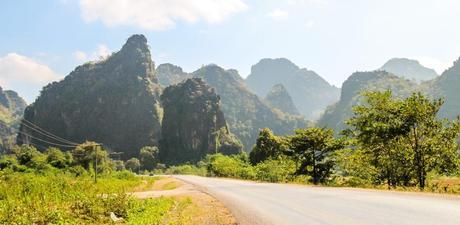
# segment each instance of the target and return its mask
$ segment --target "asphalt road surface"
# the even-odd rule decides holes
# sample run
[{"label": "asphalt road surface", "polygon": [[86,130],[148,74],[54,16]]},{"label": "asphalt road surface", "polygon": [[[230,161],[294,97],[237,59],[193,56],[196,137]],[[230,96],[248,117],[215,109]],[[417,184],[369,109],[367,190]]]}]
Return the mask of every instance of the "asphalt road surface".
[{"label": "asphalt road surface", "polygon": [[439,196],[427,194],[379,191],[358,189],[313,187],[297,185],[261,183],[227,179],[209,178],[194,176],[174,176],[177,178],[194,185],[203,191],[208,193],[221,201],[231,210],[240,225],[257,225],[262,224],[285,225],[297,224],[310,225],[460,225],[460,198],[452,196]]}]

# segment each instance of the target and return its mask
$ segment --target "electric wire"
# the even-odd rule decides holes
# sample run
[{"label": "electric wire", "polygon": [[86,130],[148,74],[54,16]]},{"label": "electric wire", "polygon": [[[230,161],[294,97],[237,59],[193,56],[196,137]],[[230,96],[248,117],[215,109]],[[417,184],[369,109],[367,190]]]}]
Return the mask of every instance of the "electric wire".
[{"label": "electric wire", "polygon": [[[35,127],[35,128],[40,130],[50,136],[54,137],[54,139],[59,140],[61,142],[74,145],[78,145],[80,144],[63,138],[49,132],[37,125],[31,122],[26,119],[23,118],[22,121],[27,123],[31,126]],[[25,124],[24,122],[23,124]]]}]

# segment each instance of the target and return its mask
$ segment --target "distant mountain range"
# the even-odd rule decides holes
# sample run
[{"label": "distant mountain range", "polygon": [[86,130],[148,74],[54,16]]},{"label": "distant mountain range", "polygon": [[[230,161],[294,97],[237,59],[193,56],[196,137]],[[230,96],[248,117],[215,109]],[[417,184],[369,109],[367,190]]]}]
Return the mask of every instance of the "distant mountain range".
[{"label": "distant mountain range", "polygon": [[328,105],[335,103],[340,98],[340,89],[331,85],[325,80],[313,71],[302,68],[299,67],[287,59],[283,58],[276,59],[263,59],[251,68],[251,74],[247,77],[246,82],[250,89],[252,90],[260,96],[266,96],[270,89],[277,84],[282,84],[286,89],[300,113],[310,120],[318,119],[320,115]]},{"label": "distant mountain range", "polygon": [[405,58],[393,58],[384,64],[379,70],[384,70],[400,77],[403,77],[410,80],[414,80],[419,82],[421,81],[425,81],[434,79],[439,76],[434,69],[432,69],[422,66],[418,61]]},{"label": "distant mountain range", "polygon": [[[217,94],[221,97],[222,108],[231,132],[235,134],[241,141],[247,151],[250,151],[255,142],[259,132],[259,129],[267,127],[272,129],[276,134],[286,134],[291,132],[296,128],[306,127],[308,123],[302,116],[292,115],[273,108],[261,98],[249,90],[241,77],[236,70],[226,70],[216,65],[211,64],[203,67],[192,73],[184,73],[180,67],[169,64],[163,64],[158,66],[158,71],[164,71],[157,74],[160,80],[173,82],[164,83],[164,85],[173,84],[187,78],[194,77],[202,78],[207,84],[216,89]],[[170,76],[165,71],[172,72],[171,77],[175,77],[175,79],[163,78]]]},{"label": "distant mountain range", "polygon": [[[343,84],[341,89],[331,85],[313,71],[301,68],[286,59],[263,59],[253,66],[247,79],[243,79],[236,70],[223,68],[213,64],[204,66],[191,73],[183,71],[181,67],[171,64],[162,64],[155,68],[146,39],[143,35],[132,35],[118,52],[101,61],[89,62],[79,66],[61,81],[47,85],[33,104],[28,106],[15,92],[0,90],[0,152],[12,147],[18,131],[17,143],[31,144],[45,148],[49,145],[69,149],[75,144],[54,139],[19,122],[22,116],[28,121],[50,132],[73,142],[92,140],[103,143],[110,150],[124,152],[123,158],[136,157],[141,147],[152,145],[160,146],[160,155],[170,163],[196,162],[208,152],[236,153],[243,149],[250,152],[261,128],[269,128],[279,135],[290,134],[295,129],[311,126],[315,120],[317,126],[334,128],[338,132],[346,127],[345,122],[352,114],[352,106],[360,104],[362,91],[392,90],[396,96],[404,97],[414,92],[422,92],[432,97],[445,98],[445,105],[441,108],[440,116],[452,119],[460,115],[460,59],[440,76],[433,70],[425,67],[414,60],[399,58],[392,59],[375,71],[353,73]],[[185,156],[178,159],[177,154]]]}]

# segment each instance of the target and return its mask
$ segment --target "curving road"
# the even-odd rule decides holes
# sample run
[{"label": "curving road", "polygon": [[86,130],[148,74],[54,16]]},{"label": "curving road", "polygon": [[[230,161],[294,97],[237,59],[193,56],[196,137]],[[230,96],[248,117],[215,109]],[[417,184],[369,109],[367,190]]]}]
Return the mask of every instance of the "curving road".
[{"label": "curving road", "polygon": [[173,176],[179,179],[192,184],[223,202],[232,212],[240,225],[257,225],[261,224],[286,225],[405,225],[460,225],[460,197],[447,197],[424,194],[378,191],[358,189],[313,187],[297,185],[262,183],[229,179],[209,178],[194,176]]}]

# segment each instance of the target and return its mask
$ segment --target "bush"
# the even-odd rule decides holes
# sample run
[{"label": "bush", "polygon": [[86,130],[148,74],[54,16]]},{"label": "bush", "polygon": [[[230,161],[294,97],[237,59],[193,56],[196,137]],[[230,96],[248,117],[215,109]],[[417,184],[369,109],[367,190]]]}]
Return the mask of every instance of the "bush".
[{"label": "bush", "polygon": [[206,158],[208,170],[211,176],[228,177],[234,178],[251,179],[255,178],[255,173],[253,167],[247,162],[242,159],[248,157],[243,157],[239,155],[225,156],[221,154],[217,154],[215,155],[210,155]]},{"label": "bush", "polygon": [[258,180],[272,182],[285,182],[289,181],[292,177],[296,170],[295,162],[289,159],[283,158],[285,159],[274,160],[270,159],[256,165],[255,167],[256,175],[256,179]]},{"label": "bush", "polygon": [[190,165],[186,164],[188,165],[172,166],[170,167],[165,170],[165,174],[176,174],[189,175],[193,175],[206,176],[207,172],[205,167],[199,167],[192,165]]}]

